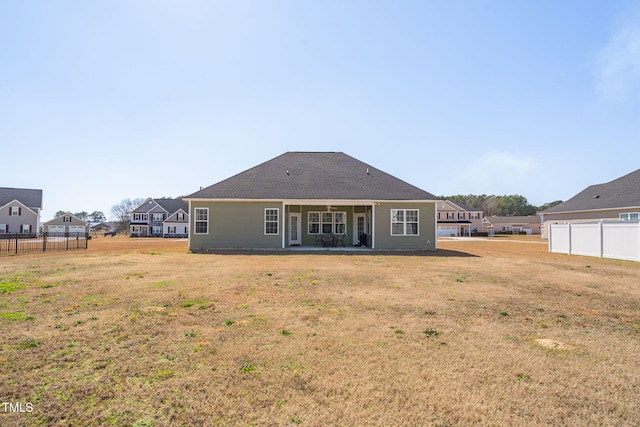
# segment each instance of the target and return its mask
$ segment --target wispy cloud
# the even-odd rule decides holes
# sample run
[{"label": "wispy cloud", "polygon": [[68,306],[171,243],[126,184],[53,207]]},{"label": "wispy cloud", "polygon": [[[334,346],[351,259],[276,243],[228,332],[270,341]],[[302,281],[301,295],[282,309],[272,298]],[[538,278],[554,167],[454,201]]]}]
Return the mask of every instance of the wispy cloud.
[{"label": "wispy cloud", "polygon": [[605,46],[600,49],[596,57],[596,73],[598,90],[603,99],[610,101],[629,101],[636,102],[640,101],[640,9],[634,13],[619,27]]}]

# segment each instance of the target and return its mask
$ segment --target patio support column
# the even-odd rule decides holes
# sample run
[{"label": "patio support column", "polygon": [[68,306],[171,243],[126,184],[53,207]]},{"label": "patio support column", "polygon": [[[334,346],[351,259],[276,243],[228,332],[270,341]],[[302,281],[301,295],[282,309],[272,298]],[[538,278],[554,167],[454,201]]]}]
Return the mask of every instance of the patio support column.
[{"label": "patio support column", "polygon": [[375,249],[375,234],[376,236],[375,229],[375,214],[376,210],[375,208],[376,204],[375,201],[372,205],[372,215],[371,234],[371,245],[372,249]]},{"label": "patio support column", "polygon": [[285,249],[286,229],[286,221],[287,215],[285,209],[285,203],[283,200],[282,205],[282,228],[281,226],[282,234],[282,249]]}]

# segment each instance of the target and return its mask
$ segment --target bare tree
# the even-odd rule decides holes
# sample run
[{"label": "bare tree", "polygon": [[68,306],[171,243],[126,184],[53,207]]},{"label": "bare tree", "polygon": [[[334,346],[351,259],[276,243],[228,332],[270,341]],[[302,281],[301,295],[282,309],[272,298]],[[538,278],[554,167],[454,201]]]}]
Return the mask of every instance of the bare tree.
[{"label": "bare tree", "polygon": [[112,207],[111,212],[116,223],[116,230],[114,231],[128,233],[131,219],[131,212],[143,203],[145,199],[139,198],[135,199],[125,199],[120,202]]}]

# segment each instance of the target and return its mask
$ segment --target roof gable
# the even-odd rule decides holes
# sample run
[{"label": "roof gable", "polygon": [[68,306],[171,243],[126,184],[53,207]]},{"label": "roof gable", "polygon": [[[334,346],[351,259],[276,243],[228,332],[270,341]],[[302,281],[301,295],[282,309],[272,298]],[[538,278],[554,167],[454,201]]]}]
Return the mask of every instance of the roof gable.
[{"label": "roof gable", "polygon": [[157,204],[168,213],[172,214],[176,212],[181,209],[186,212],[188,209],[188,204],[180,199],[175,199],[164,198],[160,199],[153,199]]},{"label": "roof gable", "polygon": [[132,213],[148,213],[149,211],[157,206],[157,203],[152,200],[154,199],[148,198],[143,202],[143,203],[132,211]]},{"label": "roof gable", "polygon": [[187,196],[186,199],[270,199],[351,200],[437,200],[436,196],[349,156],[340,152],[287,152],[275,158]]},{"label": "roof gable", "polygon": [[0,210],[8,209],[13,206],[17,205],[26,209],[26,212],[29,212],[36,216],[39,214],[30,207],[21,202],[20,200],[15,199],[8,202],[2,206],[0,206]]},{"label": "roof gable", "polygon": [[[182,209],[179,209],[171,215],[166,219],[164,221],[165,223],[176,222],[188,222],[188,215],[186,211]],[[181,212],[184,216],[182,220],[177,220],[177,215]]]},{"label": "roof gable", "polygon": [[458,211],[477,212],[481,212],[481,209],[475,209],[468,205],[448,199],[438,203],[438,210],[451,210]]},{"label": "roof gable", "polygon": [[42,190],[10,188],[0,187],[0,206],[3,206],[15,200],[20,201],[25,206],[30,208],[31,210],[42,209]]},{"label": "roof gable", "polygon": [[582,211],[636,207],[640,206],[640,169],[609,182],[590,186],[567,201],[554,206],[541,212],[540,214]]},{"label": "roof gable", "polygon": [[71,225],[80,224],[87,226],[89,223],[86,221],[80,219],[74,215],[69,212],[66,213],[55,218],[44,223],[45,227],[47,225],[53,225],[59,223],[65,223],[61,218],[66,217],[70,217],[70,221],[66,223]]}]

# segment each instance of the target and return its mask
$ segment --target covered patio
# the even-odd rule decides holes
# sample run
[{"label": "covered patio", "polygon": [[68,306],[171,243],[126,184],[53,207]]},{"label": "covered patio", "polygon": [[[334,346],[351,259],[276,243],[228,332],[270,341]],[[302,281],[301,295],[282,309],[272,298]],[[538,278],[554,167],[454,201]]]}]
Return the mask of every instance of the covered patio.
[{"label": "covered patio", "polygon": [[372,235],[375,206],[374,202],[363,204],[359,202],[331,201],[294,201],[284,203],[283,230],[283,248],[325,249],[370,248],[374,245],[374,239]]}]

